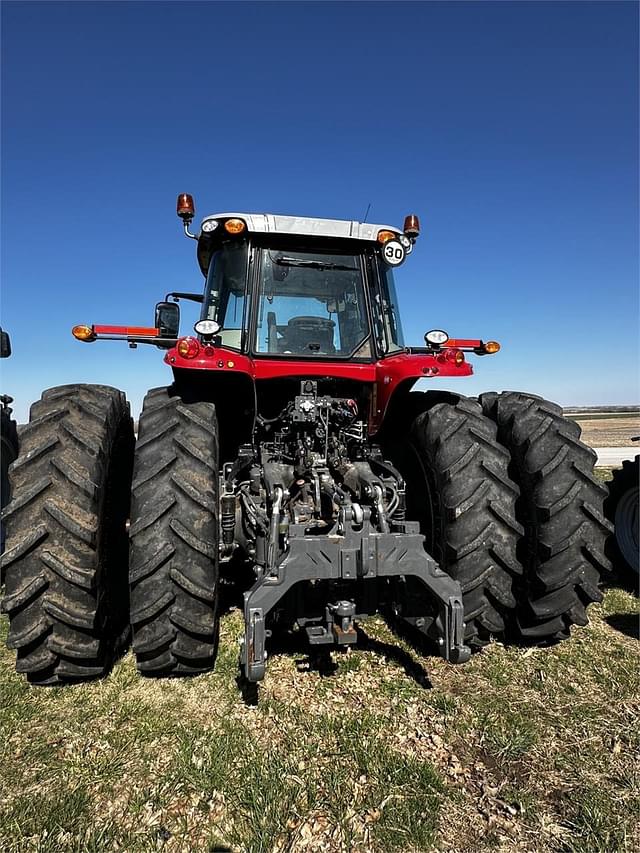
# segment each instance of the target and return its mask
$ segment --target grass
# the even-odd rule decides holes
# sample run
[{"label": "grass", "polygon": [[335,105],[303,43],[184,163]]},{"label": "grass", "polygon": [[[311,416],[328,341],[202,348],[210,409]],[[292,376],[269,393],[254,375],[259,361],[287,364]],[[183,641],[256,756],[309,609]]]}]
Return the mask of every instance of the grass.
[{"label": "grass", "polygon": [[220,657],[216,672],[190,680],[150,681],[138,677],[130,654],[104,680],[67,689],[33,689],[14,672],[12,652],[0,647],[0,849],[5,853],[194,851],[400,851],[557,851],[595,853],[638,849],[640,804],[639,733],[640,660],[632,629],[639,610],[636,596],[615,587],[590,612],[590,625],[574,630],[571,640],[548,649],[505,648],[495,643],[460,668],[421,655],[392,634],[380,618],[365,623],[361,648],[333,654],[334,671],[324,675],[309,667],[304,652],[273,655],[257,707],[244,705],[235,682],[240,614],[234,610],[223,618]]}]

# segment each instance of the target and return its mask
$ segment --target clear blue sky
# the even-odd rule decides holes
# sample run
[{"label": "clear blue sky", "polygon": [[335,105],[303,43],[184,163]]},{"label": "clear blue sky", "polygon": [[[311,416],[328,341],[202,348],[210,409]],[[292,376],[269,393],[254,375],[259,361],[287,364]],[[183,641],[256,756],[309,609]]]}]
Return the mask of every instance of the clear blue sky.
[{"label": "clear blue sky", "polygon": [[112,384],[126,390],[137,413],[145,389],[171,381],[159,350],[115,343],[81,344],[70,336],[70,326],[80,322],[152,324],[154,303],[170,289],[201,289],[194,242],[183,238],[175,211],[175,195],[183,190],[195,195],[198,215],[226,210],[268,211],[360,219],[371,202],[369,220],[401,225],[407,212],[420,214],[423,232],[415,251],[397,274],[406,340],[419,345],[425,330],[440,326],[454,335],[500,340],[501,354],[476,361],[476,377],[452,383],[466,394],[505,388],[534,391],[564,404],[637,403],[638,397],[638,5],[632,2],[328,3],[66,3],[2,2],[2,326],[11,332],[15,355],[2,364],[2,391],[13,394],[19,420],[47,386],[78,381]]}]

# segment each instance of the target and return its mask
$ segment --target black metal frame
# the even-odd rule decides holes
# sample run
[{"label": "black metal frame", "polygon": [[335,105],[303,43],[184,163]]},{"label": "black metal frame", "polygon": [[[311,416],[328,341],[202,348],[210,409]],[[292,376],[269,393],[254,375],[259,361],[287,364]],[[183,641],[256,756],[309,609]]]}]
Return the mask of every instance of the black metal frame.
[{"label": "black metal frame", "polygon": [[[343,535],[315,536],[304,534],[304,525],[290,525],[287,550],[277,566],[258,580],[244,596],[245,632],[241,647],[240,662],[243,675],[249,683],[264,679],[267,658],[266,643],[269,632],[266,627],[267,616],[296,584],[305,581],[329,580],[355,583],[363,579],[416,578],[437,605],[437,616],[403,616],[401,602],[394,607],[396,616],[437,642],[442,657],[453,663],[463,663],[469,659],[472,650],[464,644],[463,602],[460,584],[442,571],[424,549],[424,537],[420,534],[418,522],[402,522],[392,533],[377,533],[370,524],[369,510],[365,509],[364,519],[358,525],[351,519],[344,519]],[[339,644],[355,642],[357,636],[353,626],[356,606],[350,607],[350,602],[341,601],[328,609],[329,630],[316,631],[306,628],[311,644],[330,642]]]}]

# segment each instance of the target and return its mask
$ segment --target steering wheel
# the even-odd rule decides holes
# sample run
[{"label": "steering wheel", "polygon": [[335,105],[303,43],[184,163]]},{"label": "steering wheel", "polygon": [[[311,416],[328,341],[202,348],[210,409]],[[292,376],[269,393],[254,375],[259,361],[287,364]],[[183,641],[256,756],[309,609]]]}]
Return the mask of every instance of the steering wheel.
[{"label": "steering wheel", "polygon": [[305,350],[310,350],[316,352],[320,351],[328,353],[335,353],[334,341],[335,322],[331,319],[314,316],[298,316],[289,319],[286,332],[287,346],[293,351],[301,352]]}]

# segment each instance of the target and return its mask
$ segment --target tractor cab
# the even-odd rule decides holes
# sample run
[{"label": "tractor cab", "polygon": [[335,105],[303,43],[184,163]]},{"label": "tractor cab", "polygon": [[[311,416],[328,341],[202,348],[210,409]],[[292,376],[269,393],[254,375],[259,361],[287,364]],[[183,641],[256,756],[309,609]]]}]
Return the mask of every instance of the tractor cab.
[{"label": "tractor cab", "polygon": [[[404,348],[393,278],[393,267],[402,262],[416,239],[387,226],[264,214],[216,214],[204,219],[198,239],[198,259],[206,280],[201,320],[215,322],[220,345],[255,357],[361,361],[370,362]],[[199,328],[212,328],[206,323]]]}]

